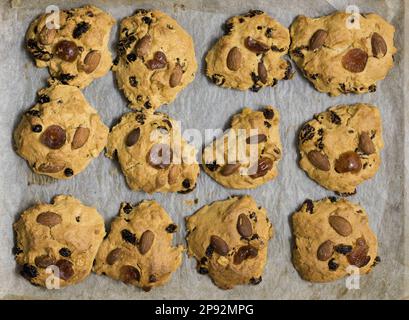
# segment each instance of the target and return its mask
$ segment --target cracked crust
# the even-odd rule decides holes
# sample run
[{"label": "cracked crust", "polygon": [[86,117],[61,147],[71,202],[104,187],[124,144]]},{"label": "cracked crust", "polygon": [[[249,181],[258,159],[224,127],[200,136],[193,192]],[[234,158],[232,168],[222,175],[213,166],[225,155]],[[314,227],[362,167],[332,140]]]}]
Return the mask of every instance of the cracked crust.
[{"label": "cracked crust", "polygon": [[[372,14],[361,15],[354,20],[353,28],[348,28],[349,23],[353,17],[349,14],[342,12],[336,12],[330,15],[314,19],[303,16],[298,16],[290,27],[290,32],[292,41],[290,51],[291,57],[318,91],[328,93],[333,96],[337,96],[343,93],[362,93],[376,91],[376,82],[385,78],[389,71],[393,66],[393,56],[396,52],[393,39],[395,28],[378,15]],[[362,65],[356,71],[350,71],[343,66],[343,59],[352,48],[361,49]],[[373,39],[375,32],[382,38],[386,46],[386,55],[375,56]],[[321,35],[314,46],[312,39],[314,35],[318,30],[322,30]]]},{"label": "cracked crust", "polygon": [[[344,199],[327,198],[319,201],[307,200],[300,209],[292,216],[293,234],[295,241],[292,259],[295,267],[303,279],[312,282],[330,282],[348,276],[349,267],[354,266],[359,268],[359,274],[367,274],[379,260],[377,256],[377,239],[368,223],[368,216],[363,208]],[[339,234],[334,227],[334,222],[330,218],[336,216],[346,219],[352,228],[343,235]],[[330,248],[325,250],[320,246],[324,243],[328,243]],[[364,244],[360,246],[361,242],[364,238]]]},{"label": "cracked crust", "polygon": [[78,200],[70,196],[60,195],[54,198],[50,204],[40,203],[24,211],[14,226],[17,237],[16,254],[16,263],[22,266],[22,274],[30,283],[45,287],[51,283],[51,274],[46,271],[47,266],[60,266],[59,286],[63,287],[81,282],[88,276],[91,270],[93,261],[105,234],[104,220],[95,208],[85,206]]}]

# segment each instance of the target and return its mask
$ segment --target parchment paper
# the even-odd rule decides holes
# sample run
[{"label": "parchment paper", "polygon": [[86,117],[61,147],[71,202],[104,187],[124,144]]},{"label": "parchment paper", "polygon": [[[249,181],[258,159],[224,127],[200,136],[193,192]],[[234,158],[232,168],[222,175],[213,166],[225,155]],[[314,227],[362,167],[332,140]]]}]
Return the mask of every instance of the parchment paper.
[{"label": "parchment paper", "polygon": [[[223,34],[221,27],[228,17],[254,9],[262,9],[288,27],[298,14],[317,16],[344,9],[345,1],[325,1],[321,0],[299,1],[214,0],[208,1],[91,1],[35,1],[23,0],[10,2],[2,0],[0,6],[0,80],[1,104],[0,143],[1,149],[0,188],[0,297],[4,299],[39,298],[73,299],[78,298],[101,299],[240,299],[327,299],[408,298],[408,233],[404,231],[409,222],[404,208],[408,203],[405,187],[408,181],[408,132],[405,126],[409,119],[405,96],[409,87],[404,68],[408,71],[408,4],[398,0],[380,1],[350,1],[364,12],[375,12],[382,15],[396,27],[395,43],[398,50],[395,66],[385,81],[379,82],[377,93],[361,95],[345,95],[333,98],[318,92],[304,79],[298,70],[293,80],[280,82],[274,89],[265,89],[257,93],[222,89],[210,83],[204,75],[204,55],[218,37]],[[200,66],[195,81],[183,91],[172,104],[160,109],[182,122],[184,129],[226,128],[232,115],[245,106],[257,108],[270,104],[279,108],[281,115],[281,135],[285,154],[279,166],[280,173],[277,179],[252,191],[234,191],[222,188],[202,172],[196,190],[190,194],[149,194],[129,191],[117,164],[102,155],[93,161],[83,173],[68,181],[54,181],[34,175],[26,164],[12,149],[12,133],[23,112],[34,104],[37,90],[45,86],[49,71],[36,68],[23,46],[24,36],[29,23],[39,14],[44,12],[47,4],[60,4],[62,9],[87,3],[94,4],[109,12],[118,20],[133,13],[136,8],[157,8],[173,16],[194,38],[197,58]],[[12,224],[23,210],[39,201],[48,202],[56,194],[71,194],[89,205],[95,206],[108,222],[116,215],[121,201],[136,203],[143,199],[156,199],[170,214],[182,231],[176,235],[177,241],[184,243],[184,218],[209,202],[227,198],[230,194],[252,194],[259,204],[267,208],[276,231],[275,238],[269,243],[269,256],[262,283],[257,286],[241,286],[229,291],[220,290],[212,284],[209,278],[198,274],[195,269],[195,261],[185,256],[182,266],[174,275],[170,283],[149,293],[93,273],[83,283],[60,290],[49,291],[32,286],[17,273],[12,250],[14,243]],[[385,147],[382,153],[383,162],[376,176],[358,187],[358,194],[349,198],[363,205],[369,214],[371,226],[379,237],[379,251],[382,261],[371,274],[361,278],[359,290],[347,290],[344,280],[326,284],[312,284],[301,280],[291,263],[291,243],[290,216],[306,198],[319,199],[333,194],[314,183],[297,165],[296,135],[301,125],[315,114],[335,104],[365,102],[375,104],[380,108],[383,118]],[[112,126],[122,114],[128,111],[125,100],[117,88],[111,72],[103,78],[95,81],[84,90],[85,97],[96,108],[107,125]],[[110,36],[113,53],[117,34],[117,25]]]}]

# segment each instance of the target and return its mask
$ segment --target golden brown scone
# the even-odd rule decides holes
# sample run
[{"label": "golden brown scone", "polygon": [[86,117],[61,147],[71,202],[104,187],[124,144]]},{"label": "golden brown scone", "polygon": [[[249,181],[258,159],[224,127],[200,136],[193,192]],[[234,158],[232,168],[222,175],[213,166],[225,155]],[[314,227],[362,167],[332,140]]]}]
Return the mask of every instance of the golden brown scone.
[{"label": "golden brown scone", "polygon": [[41,203],[25,210],[19,219],[14,225],[17,240],[16,253],[16,261],[22,268],[21,274],[34,285],[40,285],[49,289],[56,288],[57,283],[60,287],[76,284],[84,280],[90,273],[95,256],[105,234],[104,220],[95,208],[86,206],[72,196],[58,195],[52,200],[51,204]]},{"label": "golden brown scone", "polygon": [[137,286],[146,291],[150,290],[154,287],[161,286],[170,280],[172,273],[176,271],[182,262],[183,245],[172,246],[173,233],[177,231],[177,227],[172,221],[164,209],[155,201],[144,201],[133,207],[127,203],[122,203],[119,215],[111,224],[111,230],[108,236],[103,242],[98,252],[93,270],[98,274],[103,274],[120,281]]},{"label": "golden brown scone", "polygon": [[244,284],[258,285],[262,279],[262,275],[267,258],[268,241],[273,237],[273,228],[267,217],[265,208],[258,207],[252,196],[243,196],[241,197],[233,197],[223,201],[217,201],[203,207],[194,214],[186,219],[188,234],[186,238],[188,245],[188,254],[196,259],[198,272],[202,274],[209,274],[215,284],[222,289],[230,289],[237,285]]},{"label": "golden brown scone", "polygon": [[284,27],[279,23],[260,10],[252,10],[246,14],[230,18],[226,24],[226,34],[222,36],[208,53],[206,57],[207,68],[206,73],[209,78],[217,85],[224,87],[242,90],[250,89],[255,92],[259,91],[262,87],[271,86],[275,86],[279,80],[292,78],[291,63],[281,58],[288,52],[290,44],[290,38],[288,29]]},{"label": "golden brown scone", "polygon": [[394,27],[377,14],[363,14],[356,17],[344,12],[336,12],[330,15],[317,18],[309,18],[305,16],[298,16],[290,27],[291,41],[290,54],[292,58],[318,91],[328,93],[336,97],[342,93],[357,93],[374,92],[376,88],[376,82],[385,78],[389,71],[393,66],[393,56],[396,52],[394,45]]},{"label": "golden brown scone", "polygon": [[[222,185],[228,188],[239,189],[250,189],[255,188],[275,178],[278,173],[278,164],[282,156],[282,149],[279,131],[279,114],[278,110],[269,106],[260,111],[255,111],[249,108],[244,108],[241,113],[237,114],[233,117],[230,130],[225,133],[222,137],[214,141],[204,149],[202,157],[203,167],[206,173]],[[245,155],[241,156],[236,150],[245,150]],[[229,145],[233,140],[237,145]]]},{"label": "golden brown scone", "polygon": [[149,193],[158,192],[173,192],[188,193],[196,187],[196,183],[200,170],[196,158],[196,149],[182,138],[179,123],[164,113],[138,112],[124,114],[118,124],[113,127],[109,135],[106,155],[110,158],[117,156],[128,185],[133,191],[142,190]]},{"label": "golden brown scone", "polygon": [[96,110],[89,105],[82,93],[77,87],[73,86],[55,84],[38,92],[38,103],[23,115],[22,119],[14,133],[14,139],[17,153],[26,160],[35,173],[47,175],[59,179],[66,179],[78,174],[86,168],[92,159],[98,156],[107,143],[108,129],[101,120]]},{"label": "golden brown scone", "polygon": [[343,199],[336,200],[335,196],[318,201],[306,200],[299,211],[292,216],[293,233],[295,240],[293,252],[293,263],[302,278],[312,282],[329,282],[342,278],[352,272],[346,269],[350,266],[359,267],[359,274],[365,274],[371,271],[372,267],[381,260],[377,256],[377,239],[368,223],[368,217],[364,209],[358,205]]},{"label": "golden brown scone", "polygon": [[111,29],[116,21],[109,14],[94,6],[87,5],[82,7],[60,11],[59,18],[59,28],[53,28],[52,20],[53,16],[48,14],[41,15],[30,25],[26,35],[26,45],[28,50],[34,57],[37,67],[48,67],[53,80],[63,84],[67,84],[83,88],[87,86],[95,79],[104,76],[110,69],[112,65],[112,58],[108,47],[108,43]]},{"label": "golden brown scone", "polygon": [[156,109],[162,105],[172,102],[180,91],[193,81],[197,68],[193,42],[191,37],[174,19],[160,11],[139,9],[133,15],[122,20],[120,28],[119,42],[117,48],[118,54],[113,67],[119,87],[131,103],[130,108],[139,110],[152,108]]},{"label": "golden brown scone", "polygon": [[341,194],[352,194],[356,192],[356,186],[364,181],[373,177],[379,168],[381,161],[380,152],[383,147],[381,116],[379,111],[376,107],[366,104],[355,104],[353,105],[341,105],[331,108],[327,111],[314,116],[314,119],[304,125],[299,134],[300,166],[311,178],[324,187]]}]

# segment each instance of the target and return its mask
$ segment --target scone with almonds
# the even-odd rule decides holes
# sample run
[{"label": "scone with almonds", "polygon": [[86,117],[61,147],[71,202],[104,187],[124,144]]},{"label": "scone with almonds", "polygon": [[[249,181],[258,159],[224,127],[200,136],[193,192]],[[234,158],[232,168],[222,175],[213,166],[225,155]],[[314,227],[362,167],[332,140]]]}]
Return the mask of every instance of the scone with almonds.
[{"label": "scone with almonds", "polygon": [[344,199],[337,200],[334,196],[318,201],[306,200],[300,209],[292,216],[293,236],[294,234],[293,262],[295,267],[303,279],[313,282],[330,282],[344,277],[350,274],[366,274],[381,260],[377,255],[377,239],[370,227],[368,221],[368,216],[363,208]]},{"label": "scone with almonds", "polygon": [[98,249],[105,235],[104,220],[95,208],[86,206],[72,196],[60,195],[54,198],[51,204],[40,203],[24,211],[14,226],[17,244],[15,250],[17,263],[22,266],[21,273],[32,284],[54,289],[78,283],[84,280],[89,274]]},{"label": "scone with almonds", "polygon": [[35,173],[47,175],[57,179],[66,179],[77,175],[87,167],[91,160],[98,156],[107,143],[108,129],[101,120],[96,110],[90,106],[80,90],[74,86],[55,84],[38,92],[38,103],[24,114],[14,133],[14,140],[17,153],[26,160]]},{"label": "scone with almonds", "polygon": [[186,238],[188,245],[188,254],[197,260],[197,269],[200,274],[208,274],[220,289],[230,289],[237,285],[246,284],[258,285],[262,280],[262,275],[267,258],[268,241],[273,237],[273,228],[267,217],[265,208],[259,207],[251,196],[243,196],[241,197],[233,197],[223,201],[217,201],[203,207],[194,214],[186,219],[186,223],[188,234]]},{"label": "scone with almonds", "polygon": [[118,124],[113,127],[109,135],[106,155],[111,158],[117,157],[129,187],[133,190],[142,190],[149,193],[158,192],[175,192],[186,193],[192,191],[195,187],[200,170],[196,158],[196,149],[182,138],[179,122],[162,113],[138,112],[124,114]]},{"label": "scone with almonds", "polygon": [[263,109],[258,111],[248,108],[244,108],[241,113],[235,115],[232,120],[230,129],[221,137],[215,140],[204,149],[202,156],[203,167],[206,173],[210,175],[213,179],[225,187],[235,189],[250,189],[255,188],[275,178],[278,173],[278,164],[282,156],[282,149],[279,131],[279,113],[277,109],[269,106]]},{"label": "scone with almonds", "polygon": [[118,86],[124,93],[127,98],[131,103],[129,107],[140,110],[145,109],[156,109],[162,105],[171,103],[180,91],[193,81],[197,68],[194,46],[191,36],[172,18],[164,13],[157,10],[149,10],[139,9],[133,15],[122,20],[120,27],[119,41],[117,47],[118,55],[114,62],[113,70],[116,76]]},{"label": "scone with almonds", "polygon": [[315,115],[314,119],[304,124],[299,134],[300,166],[310,177],[322,186],[343,195],[354,194],[358,185],[364,181],[373,177],[378,170],[381,162],[381,157],[380,153],[383,147],[381,115],[377,107],[366,104],[356,104],[352,105],[341,105],[330,108],[328,111]]},{"label": "scone with almonds", "polygon": [[111,30],[115,21],[109,14],[94,6],[85,6],[68,10],[62,10],[58,13],[44,14],[37,18],[29,27],[26,36],[26,47],[35,60],[37,67],[48,67],[51,75],[54,80],[63,84],[67,84],[83,88],[89,85],[94,79],[99,78],[107,74],[112,65],[112,57],[108,45]]},{"label": "scone with almonds", "polygon": [[290,27],[291,41],[290,56],[318,91],[328,93],[333,96],[337,96],[343,93],[363,93],[375,91],[377,81],[384,79],[393,65],[393,55],[397,52],[394,43],[394,36],[395,28],[380,16],[376,14],[362,14],[357,16],[343,12],[336,12],[330,15],[317,18],[309,18],[305,16],[298,16]]},{"label": "scone with almonds", "polygon": [[260,10],[252,10],[246,14],[230,18],[226,23],[226,34],[220,38],[206,56],[206,74],[216,85],[228,88],[232,88],[240,90],[245,90],[250,89],[255,92],[259,91],[262,87],[275,86],[279,80],[292,78],[292,71],[291,63],[282,58],[288,51],[290,44],[289,30]]},{"label": "scone with almonds", "polygon": [[184,249],[182,245],[172,246],[173,233],[177,231],[177,227],[163,208],[156,201],[143,201],[135,206],[126,203],[122,203],[118,217],[113,220],[109,235],[103,242],[98,252],[93,270],[98,274],[102,274],[125,283],[140,287],[145,291],[149,291],[155,287],[161,286],[170,280],[172,273],[176,271],[182,262],[182,253]]}]

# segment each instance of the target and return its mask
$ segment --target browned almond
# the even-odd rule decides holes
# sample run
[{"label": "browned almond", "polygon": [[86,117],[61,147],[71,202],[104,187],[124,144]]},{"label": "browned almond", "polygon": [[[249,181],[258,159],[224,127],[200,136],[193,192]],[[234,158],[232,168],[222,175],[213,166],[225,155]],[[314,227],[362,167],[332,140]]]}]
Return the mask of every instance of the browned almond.
[{"label": "browned almond", "polygon": [[240,68],[241,64],[242,56],[239,48],[237,47],[233,47],[229,52],[227,56],[227,65],[228,69],[233,70],[231,71],[236,71]]},{"label": "browned almond", "polygon": [[359,149],[364,153],[368,155],[375,153],[375,146],[372,140],[367,132],[362,132],[359,137]]},{"label": "browned almond", "polygon": [[260,81],[264,84],[266,84],[268,79],[267,69],[266,68],[263,61],[260,61],[258,64],[258,74]]},{"label": "browned almond", "polygon": [[210,244],[213,248],[216,253],[222,256],[226,256],[228,254],[229,250],[229,248],[226,242],[221,238],[217,236],[213,235],[212,235],[210,240]]},{"label": "browned almond", "polygon": [[320,29],[316,31],[311,38],[309,44],[309,50],[313,51],[322,47],[328,35],[327,31],[323,30],[324,29]]},{"label": "browned almond", "polygon": [[356,152],[352,151],[348,151],[340,155],[338,159],[335,162],[335,168],[336,172],[341,173],[345,173],[349,172],[356,173],[360,171],[362,167],[362,163],[360,158],[358,154]]},{"label": "browned almond", "polygon": [[350,264],[356,266],[360,268],[368,264],[370,260],[370,256],[367,255],[369,251],[369,247],[366,243],[365,239],[361,238],[360,238],[356,240],[356,245],[352,251],[347,255],[347,259]]},{"label": "browned almond", "polygon": [[169,83],[172,88],[177,86],[181,83],[182,75],[183,77],[183,72],[182,67],[178,64],[176,64],[172,73],[170,76],[170,78]]},{"label": "browned almond", "polygon": [[372,35],[371,39],[371,43],[373,56],[377,58],[381,58],[385,56],[387,52],[387,45],[384,39],[379,33],[375,32]]},{"label": "browned almond", "polygon": [[126,143],[126,146],[130,147],[137,143],[138,139],[139,141],[140,133],[140,129],[139,127],[135,129],[131,130],[127,136],[125,143]]},{"label": "browned almond", "polygon": [[129,265],[125,265],[120,268],[120,274],[119,276],[121,280],[122,281],[127,284],[131,283],[135,281],[139,281],[140,279],[140,272],[134,267]]},{"label": "browned almond", "polygon": [[38,167],[38,171],[45,173],[56,173],[62,171],[65,167],[66,163],[63,161],[52,161],[54,162],[43,163]]},{"label": "browned almond", "polygon": [[59,149],[65,144],[66,140],[66,131],[61,127],[57,125],[51,125],[43,132],[40,138],[41,143],[51,149]]},{"label": "browned almond", "polygon": [[307,155],[308,159],[314,167],[315,167],[320,170],[325,171],[329,171],[330,169],[330,163],[327,156],[316,150],[311,150]]},{"label": "browned almond", "polygon": [[251,178],[254,179],[261,177],[267,174],[273,167],[274,162],[272,159],[264,157],[263,157],[259,159],[257,164],[255,164],[249,169],[251,173],[252,172],[256,171],[256,173],[250,175]]},{"label": "browned almond", "polygon": [[36,266],[37,266],[41,268],[47,268],[47,267],[56,263],[56,261],[54,257],[47,255],[40,255],[42,256],[38,256],[35,258],[35,262]]},{"label": "browned almond", "polygon": [[38,215],[36,219],[36,222],[43,225],[50,227],[52,227],[61,223],[62,221],[62,219],[60,215],[56,213],[49,211],[45,212],[43,212]]},{"label": "browned almond", "polygon": [[89,128],[81,127],[79,127],[77,128],[72,141],[71,146],[72,149],[77,149],[82,147],[87,141],[89,137],[90,133],[90,132]]},{"label": "browned almond", "polygon": [[106,259],[106,261],[109,265],[113,265],[115,262],[119,260],[122,254],[122,250],[121,248],[118,248],[111,250]]},{"label": "browned almond", "polygon": [[63,259],[61,259],[57,261],[55,265],[58,267],[59,271],[59,278],[65,280],[69,280],[74,274],[73,264],[69,260]]},{"label": "browned almond", "polygon": [[146,230],[141,236],[138,247],[141,254],[143,255],[147,253],[149,251],[153,244],[155,236],[153,232],[149,230]]},{"label": "browned almond", "polygon": [[149,53],[151,47],[151,43],[152,39],[150,35],[146,35],[140,39],[137,43],[135,47],[136,51],[136,55],[139,57],[143,57]]},{"label": "browned almond", "polygon": [[317,256],[318,260],[322,261],[326,261],[333,255],[334,251],[334,244],[332,241],[328,240],[324,242],[318,247],[317,254]]},{"label": "browned almond", "polygon": [[246,139],[246,143],[249,144],[257,144],[263,142],[265,142],[267,140],[267,136],[264,134],[259,134],[257,135],[251,136]]},{"label": "browned almond", "polygon": [[39,35],[39,40],[41,44],[46,45],[52,44],[54,40],[57,33],[57,30],[55,29],[50,29],[45,25],[42,29]]},{"label": "browned almond", "polygon": [[58,42],[55,48],[55,54],[61,59],[68,62],[72,62],[75,61],[79,53],[79,50],[75,42],[66,40],[61,40],[63,41]]},{"label": "browned almond", "polygon": [[82,67],[83,71],[88,74],[93,72],[97,68],[99,64],[101,59],[101,55],[100,51],[94,50],[93,50],[89,52],[84,59],[84,64]]},{"label": "browned almond", "polygon": [[256,54],[267,52],[270,48],[269,46],[261,42],[256,40],[251,37],[247,37],[245,40],[245,44],[246,48],[253,52],[258,53]]},{"label": "browned almond", "polygon": [[220,171],[220,174],[224,176],[228,176],[233,174],[234,173],[239,169],[240,165],[240,163],[236,163],[232,164],[227,164],[222,167]]},{"label": "browned almond", "polygon": [[334,230],[340,235],[345,237],[350,235],[352,232],[352,227],[348,220],[347,220],[341,216],[333,215],[329,217],[329,223]]},{"label": "browned almond", "polygon": [[238,233],[242,236],[246,238],[250,237],[252,234],[252,226],[251,222],[247,216],[247,215],[243,213],[239,215],[237,222],[237,227]]},{"label": "browned almond", "polygon": [[237,265],[242,263],[244,260],[257,257],[258,253],[258,249],[250,245],[245,245],[247,246],[243,246],[238,249],[233,258],[233,262]]},{"label": "browned almond", "polygon": [[349,71],[355,73],[359,73],[365,70],[368,58],[368,54],[364,51],[360,49],[356,48],[350,50],[343,56],[342,60],[342,64],[345,69]]},{"label": "browned almond", "polygon": [[150,150],[147,155],[147,160],[150,165],[154,168],[159,169],[165,169],[169,167],[172,162],[173,158],[173,152],[169,145],[165,144],[154,144]]},{"label": "browned almond", "polygon": [[155,52],[154,57],[153,59],[148,61],[147,63],[147,67],[152,70],[160,69],[166,67],[167,63],[167,59],[165,54],[163,52],[159,51],[157,52]]}]

